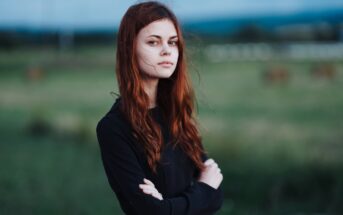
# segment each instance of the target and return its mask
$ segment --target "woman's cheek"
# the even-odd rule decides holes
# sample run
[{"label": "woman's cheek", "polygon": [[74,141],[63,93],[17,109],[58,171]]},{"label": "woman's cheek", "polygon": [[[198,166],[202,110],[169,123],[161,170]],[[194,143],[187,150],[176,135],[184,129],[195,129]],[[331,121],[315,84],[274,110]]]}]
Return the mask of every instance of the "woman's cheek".
[{"label": "woman's cheek", "polygon": [[155,48],[149,47],[151,48],[146,48],[144,49],[142,55],[145,57],[143,58],[147,60],[151,63],[153,63],[158,56],[159,54],[158,50]]}]

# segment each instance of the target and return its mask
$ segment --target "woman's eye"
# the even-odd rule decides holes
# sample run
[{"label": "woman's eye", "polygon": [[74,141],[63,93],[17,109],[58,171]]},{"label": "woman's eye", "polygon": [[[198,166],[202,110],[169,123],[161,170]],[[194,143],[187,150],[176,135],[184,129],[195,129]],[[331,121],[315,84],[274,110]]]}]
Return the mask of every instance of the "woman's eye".
[{"label": "woman's eye", "polygon": [[148,41],[148,44],[151,45],[157,45],[159,43],[156,41]]},{"label": "woman's eye", "polygon": [[178,42],[179,41],[170,41],[169,44],[173,46],[177,46]]}]

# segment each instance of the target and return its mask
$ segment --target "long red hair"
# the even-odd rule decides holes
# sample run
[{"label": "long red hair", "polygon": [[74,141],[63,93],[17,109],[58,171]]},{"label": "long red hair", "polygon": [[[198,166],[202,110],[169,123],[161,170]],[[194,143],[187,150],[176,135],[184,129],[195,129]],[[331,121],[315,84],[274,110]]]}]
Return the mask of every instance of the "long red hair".
[{"label": "long red hair", "polygon": [[168,78],[159,80],[156,102],[162,111],[164,120],[168,123],[174,148],[177,144],[185,152],[195,165],[198,170],[202,170],[205,168],[200,155],[204,153],[194,114],[194,105],[195,95],[188,76],[184,52],[185,46],[184,41],[180,27],[176,17],[171,10],[161,3],[152,1],[136,4],[130,7],[122,18],[119,29],[117,39],[116,68],[116,72],[121,98],[121,103],[120,108],[131,125],[133,129],[133,135],[142,143],[146,153],[149,166],[156,174],[156,165],[160,160],[160,156],[163,143],[163,139],[161,129],[157,123],[153,120],[149,113],[149,97],[145,92],[141,80],[142,78],[139,70],[136,52],[136,37],[140,30],[152,22],[162,19],[168,19],[174,24],[178,37],[178,42],[179,56],[177,65],[173,74]]}]

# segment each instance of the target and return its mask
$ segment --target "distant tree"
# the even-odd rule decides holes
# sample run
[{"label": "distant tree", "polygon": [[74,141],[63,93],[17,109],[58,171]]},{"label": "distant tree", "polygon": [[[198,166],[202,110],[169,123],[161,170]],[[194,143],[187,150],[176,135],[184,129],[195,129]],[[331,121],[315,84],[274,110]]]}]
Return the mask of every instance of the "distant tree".
[{"label": "distant tree", "polygon": [[269,41],[273,39],[272,34],[271,34],[255,24],[249,24],[247,25],[246,25],[241,28],[235,33],[232,36],[233,41],[238,42],[264,42]]}]

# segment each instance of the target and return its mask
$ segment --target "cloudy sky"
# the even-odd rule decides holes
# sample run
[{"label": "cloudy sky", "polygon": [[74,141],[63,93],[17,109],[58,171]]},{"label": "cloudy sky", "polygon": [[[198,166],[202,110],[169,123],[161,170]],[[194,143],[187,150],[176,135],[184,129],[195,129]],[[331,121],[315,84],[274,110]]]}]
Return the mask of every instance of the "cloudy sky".
[{"label": "cloudy sky", "polygon": [[[38,28],[50,27],[55,28],[89,28],[87,27],[103,28],[116,27],[128,7],[139,1],[135,0],[29,0],[0,0],[0,26],[7,26],[11,27],[20,26]],[[244,0],[161,0],[166,4],[174,11],[181,21],[184,20],[221,16],[244,16],[264,14],[281,13],[291,13],[304,10],[320,10],[324,8],[343,8],[343,0],[258,0],[258,1]]]}]

